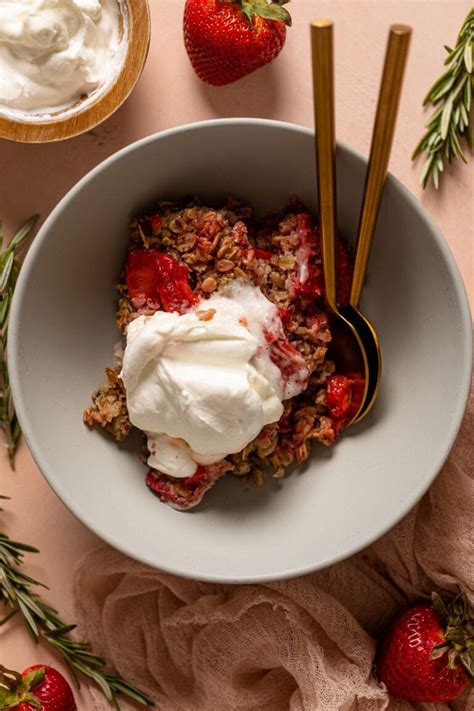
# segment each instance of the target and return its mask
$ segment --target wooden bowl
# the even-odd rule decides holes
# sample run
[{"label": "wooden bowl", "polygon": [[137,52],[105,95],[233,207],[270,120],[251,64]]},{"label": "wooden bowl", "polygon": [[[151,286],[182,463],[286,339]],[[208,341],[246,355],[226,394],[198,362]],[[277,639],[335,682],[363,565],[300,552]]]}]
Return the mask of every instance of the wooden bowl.
[{"label": "wooden bowl", "polygon": [[128,43],[125,58],[118,74],[107,90],[99,94],[96,101],[87,104],[84,108],[69,114],[63,111],[52,117],[45,118],[39,117],[37,122],[23,121],[19,118],[9,118],[0,114],[0,137],[20,142],[39,143],[58,141],[78,135],[95,127],[113,114],[129,96],[140,76],[146,60],[150,44],[151,24],[149,8],[147,0],[125,0],[128,14]]}]

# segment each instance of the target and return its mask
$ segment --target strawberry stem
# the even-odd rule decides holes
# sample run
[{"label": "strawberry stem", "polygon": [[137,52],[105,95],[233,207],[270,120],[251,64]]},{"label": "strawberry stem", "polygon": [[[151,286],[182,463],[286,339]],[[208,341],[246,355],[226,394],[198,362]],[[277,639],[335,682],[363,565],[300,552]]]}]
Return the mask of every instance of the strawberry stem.
[{"label": "strawberry stem", "polygon": [[42,705],[37,696],[30,690],[44,679],[44,667],[36,670],[29,674],[23,679],[21,675],[17,672],[0,665],[0,709],[15,709],[21,704],[26,703],[33,708],[41,709]]},{"label": "strawberry stem", "polygon": [[444,629],[444,641],[431,650],[431,659],[437,659],[448,653],[448,667],[454,670],[460,661],[470,676],[474,678],[474,619],[469,618],[467,600],[463,592],[456,595],[443,595],[433,592],[432,597],[433,608],[440,620]]},{"label": "strawberry stem", "polygon": [[23,683],[29,688],[27,689],[32,689],[43,681],[45,677],[45,670],[44,666],[34,670],[27,674],[23,680]]},{"label": "strawberry stem", "polygon": [[253,26],[254,17],[258,16],[266,20],[282,22],[288,26],[292,26],[292,19],[290,14],[284,6],[290,2],[290,0],[221,0],[221,1],[234,3],[240,5],[243,13],[247,18],[251,26]]}]

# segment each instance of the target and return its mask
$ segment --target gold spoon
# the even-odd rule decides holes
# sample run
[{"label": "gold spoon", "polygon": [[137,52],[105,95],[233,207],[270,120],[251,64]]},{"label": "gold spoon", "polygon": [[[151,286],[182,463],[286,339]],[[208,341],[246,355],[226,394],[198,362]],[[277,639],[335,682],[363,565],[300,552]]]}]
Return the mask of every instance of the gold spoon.
[{"label": "gold spoon", "polygon": [[335,146],[333,44],[333,23],[329,20],[316,20],[311,24],[316,142],[316,151],[322,256],[326,288],[326,303],[333,315],[331,326],[333,333],[333,356],[338,365],[338,370],[345,374],[359,373],[364,375],[364,388],[353,408],[349,424],[359,421],[370,411],[377,397],[381,374],[381,356],[379,343],[375,329],[358,309],[388,165],[411,31],[409,27],[395,24],[390,30],[373,136],[359,227],[353,278],[349,306],[338,308],[336,301],[335,239],[336,235]]},{"label": "gold spoon", "polygon": [[364,418],[373,407],[379,391],[382,366],[380,347],[377,335],[372,325],[360,310],[359,306],[385,182],[390,155],[411,34],[411,29],[408,25],[394,24],[390,29],[384,64],[372,137],[371,147],[358,230],[356,252],[349,305],[341,309],[341,313],[357,330],[365,348],[368,365],[368,385],[363,404],[353,422],[357,422]]},{"label": "gold spoon", "polygon": [[358,332],[351,322],[343,316],[337,306],[335,249],[337,232],[336,223],[335,128],[333,43],[333,21],[320,19],[311,23],[314,113],[319,210],[319,222],[323,268],[325,284],[325,302],[331,317],[332,347],[332,356],[337,363],[338,371],[346,375],[356,372],[365,377],[363,393],[350,415],[350,424],[357,417],[368,393],[368,361],[366,351]]}]

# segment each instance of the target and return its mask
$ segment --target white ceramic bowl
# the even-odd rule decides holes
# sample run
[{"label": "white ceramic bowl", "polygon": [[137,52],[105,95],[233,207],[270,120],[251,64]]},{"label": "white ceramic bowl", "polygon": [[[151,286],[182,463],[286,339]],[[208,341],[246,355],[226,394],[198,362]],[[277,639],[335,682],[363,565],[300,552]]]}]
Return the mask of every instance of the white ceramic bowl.
[{"label": "white ceramic bowl", "polygon": [[[312,132],[304,128],[265,120],[236,119],[205,122],[163,132],[126,147],[93,170],[72,189],[47,219],[29,252],[17,286],[10,327],[11,378],[18,415],[33,456],[56,493],[79,519],[110,544],[145,563],[177,574],[210,581],[245,582],[279,579],[314,571],[358,551],[388,530],[417,502],[438,473],[456,437],[467,401],[471,358],[471,321],[463,283],[445,240],[419,204],[394,178],[388,177],[363,304],[380,335],[385,362],[379,401],[362,425],[352,427],[332,450],[316,446],[310,463],[281,482],[270,481],[263,489],[245,488],[232,475],[217,484],[193,513],[180,513],[161,503],[143,484],[146,470],[133,454],[82,423],[82,409],[88,405],[91,391],[100,383],[118,337],[114,322],[114,284],[121,270],[126,252],[129,219],[153,198],[198,194],[210,202],[234,193],[264,212],[281,206],[294,193],[316,211]],[[366,160],[346,146],[338,147],[339,229],[349,239],[355,238]]]}]

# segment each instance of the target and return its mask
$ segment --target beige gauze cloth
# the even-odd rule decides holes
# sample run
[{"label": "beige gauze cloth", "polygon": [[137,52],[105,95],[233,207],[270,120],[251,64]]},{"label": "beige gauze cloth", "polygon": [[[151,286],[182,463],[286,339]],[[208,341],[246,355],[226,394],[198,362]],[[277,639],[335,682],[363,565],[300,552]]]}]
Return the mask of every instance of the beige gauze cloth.
[{"label": "beige gauze cloth", "polygon": [[[119,673],[154,698],[158,711],[445,711],[474,711],[474,689],[452,704],[417,704],[391,698],[371,673],[377,637],[402,606],[421,597],[426,599],[434,588],[464,592],[474,607],[474,497],[473,446],[474,398],[471,392],[470,404],[459,436],[444,469],[423,499],[392,531],[358,555],[319,572],[296,579],[260,585],[236,586],[200,583],[157,572],[105,546],[91,552],[77,566],[74,585],[79,626],[82,633]],[[96,709],[102,711],[111,707],[94,691]],[[122,709],[138,708],[121,701]]]}]

